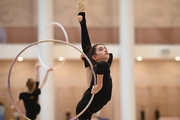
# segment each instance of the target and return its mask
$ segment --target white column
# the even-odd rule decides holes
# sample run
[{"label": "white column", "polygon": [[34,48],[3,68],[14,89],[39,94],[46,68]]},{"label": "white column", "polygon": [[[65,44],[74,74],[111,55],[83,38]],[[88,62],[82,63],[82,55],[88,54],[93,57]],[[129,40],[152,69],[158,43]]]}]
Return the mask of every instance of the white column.
[{"label": "white column", "polygon": [[[53,22],[53,0],[38,0],[38,36],[39,40],[49,39],[54,38],[53,35],[54,35],[53,26],[50,26],[41,34],[44,28],[51,22]],[[42,92],[40,96],[41,111],[40,114],[40,120],[55,120],[55,99],[53,75],[53,73],[52,71],[49,75],[47,82],[43,88],[42,87]],[[38,45],[39,49],[40,57],[44,64],[51,67],[53,66],[53,43],[51,42],[47,42],[49,43],[40,43],[42,44]],[[41,80],[42,80],[44,76],[47,69],[48,68],[42,68],[44,69],[40,69],[40,76]]]},{"label": "white column", "polygon": [[135,89],[134,70],[134,38],[135,40],[134,33],[134,0],[120,0],[119,2],[120,10],[119,8],[120,24],[120,33],[119,31],[120,39],[120,46],[121,50],[120,61],[120,74],[121,78],[120,87],[120,103],[121,119],[119,120],[136,120],[136,110]]}]

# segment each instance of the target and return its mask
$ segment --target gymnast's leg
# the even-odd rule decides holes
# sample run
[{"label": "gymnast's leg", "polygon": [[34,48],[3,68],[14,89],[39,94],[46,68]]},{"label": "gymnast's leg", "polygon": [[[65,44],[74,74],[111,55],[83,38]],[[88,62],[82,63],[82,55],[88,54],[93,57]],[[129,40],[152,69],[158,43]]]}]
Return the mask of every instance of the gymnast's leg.
[{"label": "gymnast's leg", "polygon": [[[88,56],[88,52],[91,47],[91,44],[89,36],[88,31],[86,24],[85,11],[85,6],[83,2],[82,1],[78,1],[77,5],[79,13],[78,12],[78,16],[77,18],[80,24],[81,28],[81,45],[84,53]],[[82,60],[84,60],[84,64],[86,68],[89,67],[89,64],[85,58]]]},{"label": "gymnast's leg", "polygon": [[83,2],[81,1],[79,1],[78,4],[78,9],[79,11],[78,16],[78,20],[80,24],[81,28],[81,42],[82,48],[84,53],[87,54],[88,52],[88,50],[91,46],[90,38],[89,37],[88,30],[86,25],[85,10],[85,6]]}]

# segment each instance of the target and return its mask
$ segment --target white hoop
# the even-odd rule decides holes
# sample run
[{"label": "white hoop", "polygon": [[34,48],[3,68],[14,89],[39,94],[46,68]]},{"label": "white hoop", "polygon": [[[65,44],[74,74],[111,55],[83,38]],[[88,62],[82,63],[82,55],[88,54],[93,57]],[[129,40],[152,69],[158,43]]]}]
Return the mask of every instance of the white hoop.
[{"label": "white hoop", "polygon": [[[60,27],[64,34],[66,42],[70,43],[69,42],[69,41],[67,33],[63,26],[59,23],[57,22],[52,22],[50,23],[43,29],[41,33],[40,38],[41,40],[41,36],[43,33],[47,28],[48,27],[51,25],[55,24],[56,25]],[[43,66],[48,69],[50,67],[46,65],[41,58],[39,52],[38,48],[37,50],[37,53],[39,61],[42,65]],[[55,70],[59,68],[63,65],[66,60],[66,57],[64,57],[64,60],[60,63],[61,64],[53,68],[53,70]],[[66,51],[68,51],[67,49]],[[67,57],[67,54],[66,55]]]},{"label": "white hoop", "polygon": [[[73,45],[67,42],[61,41],[63,40],[48,39],[47,40],[43,40],[36,42],[32,43],[19,52],[19,53],[12,62],[8,73],[8,92],[11,100],[15,108],[25,119],[30,120],[32,119],[30,119],[23,114],[17,106],[13,98],[11,90],[10,82],[11,72],[14,65],[18,58],[24,51],[33,46],[41,43],[48,42],[57,42],[65,44],[70,46],[74,48],[80,52],[80,53],[84,55],[84,56],[88,62],[91,68],[93,74],[94,80],[94,85],[96,85],[97,81],[96,82],[96,78],[93,68],[93,66],[90,60],[89,59],[83,52]],[[84,113],[87,109],[91,103],[94,97],[94,94],[92,94],[91,98],[88,103],[86,107],[77,115],[71,119],[69,120],[74,120],[76,119]]]}]

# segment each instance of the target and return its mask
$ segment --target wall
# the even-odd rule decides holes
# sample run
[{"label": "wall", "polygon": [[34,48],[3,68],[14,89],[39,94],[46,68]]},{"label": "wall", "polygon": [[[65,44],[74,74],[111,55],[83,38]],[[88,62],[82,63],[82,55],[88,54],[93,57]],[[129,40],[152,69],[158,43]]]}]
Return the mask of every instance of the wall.
[{"label": "wall", "polygon": [[[134,3],[135,41],[138,44],[180,44],[180,34],[179,36],[180,28],[180,0],[170,0],[134,0]],[[15,0],[11,1],[5,0],[7,1],[0,1],[0,24],[2,28],[5,32],[5,35],[3,35],[4,32],[0,32],[0,36],[5,39],[7,43],[26,43],[33,42],[37,41],[37,18],[38,20],[37,11],[37,1],[35,0],[27,1],[29,0]],[[87,22],[90,33],[91,38],[93,42],[99,42],[115,44],[119,43],[119,15],[119,11],[118,0],[108,1],[110,0],[92,0],[90,1],[84,0],[86,5],[87,17]],[[66,29],[71,43],[79,43],[79,24],[77,21],[77,16],[76,1],[68,1],[54,0],[54,21],[61,23]],[[55,24],[55,35],[54,33],[56,39],[64,39],[64,35],[63,35],[61,30]],[[4,40],[0,40],[4,43]]]}]

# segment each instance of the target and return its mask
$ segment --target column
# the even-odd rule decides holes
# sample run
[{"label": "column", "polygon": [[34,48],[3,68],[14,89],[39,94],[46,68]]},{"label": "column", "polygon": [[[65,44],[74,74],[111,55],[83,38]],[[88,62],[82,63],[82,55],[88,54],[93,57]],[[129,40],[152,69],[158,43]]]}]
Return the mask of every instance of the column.
[{"label": "column", "polygon": [[135,88],[134,69],[134,25],[134,3],[133,5],[134,0],[120,0],[119,3],[119,11],[120,17],[119,21],[120,25],[120,32],[119,30],[120,39],[119,44],[120,42],[120,50],[121,55],[119,56],[120,62],[120,77],[121,75],[120,84],[120,112],[121,119],[119,120],[136,120],[136,111]]},{"label": "column", "polygon": [[[39,40],[50,39],[54,38],[53,34],[54,36],[53,26],[49,26],[42,34],[43,29],[51,22],[53,22],[53,0],[38,0],[38,36]],[[40,115],[40,120],[55,120],[55,94],[53,77],[53,73],[52,71],[49,75],[47,82],[43,88],[42,89],[40,97],[41,110]],[[40,54],[40,57],[44,64],[51,67],[53,66],[53,44],[55,43],[50,42],[46,43],[43,43],[37,46]],[[44,69],[40,69],[40,79],[42,80],[44,76],[47,69],[48,68],[42,68]]]}]

